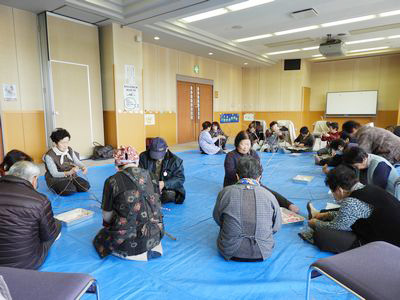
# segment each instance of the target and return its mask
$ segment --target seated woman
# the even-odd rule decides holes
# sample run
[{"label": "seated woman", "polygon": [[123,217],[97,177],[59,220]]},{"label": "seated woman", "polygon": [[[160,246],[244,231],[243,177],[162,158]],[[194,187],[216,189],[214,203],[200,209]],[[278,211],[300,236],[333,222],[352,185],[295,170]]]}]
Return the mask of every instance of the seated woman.
[{"label": "seated woman", "polygon": [[330,154],[331,147],[330,149],[329,145],[331,142],[340,138],[340,133],[338,132],[339,128],[339,126],[337,122],[326,122],[326,124],[329,130],[328,132],[322,134],[321,139],[321,141],[326,141],[327,143],[327,147],[320,149],[317,152],[318,155],[323,155]]},{"label": "seated woman", "polygon": [[377,241],[385,241],[394,245],[400,246],[400,203],[394,196],[382,189],[373,185],[364,185],[359,182],[357,173],[355,169],[346,165],[340,165],[328,173],[326,181],[336,200],[341,205],[338,211],[333,211],[322,213],[317,212],[309,222],[310,230],[303,232],[299,234],[303,239],[316,245],[323,251],[327,251],[337,253],[343,252],[370,242]]},{"label": "seated woman", "polygon": [[220,125],[218,122],[213,122],[212,124],[212,128],[210,132],[211,137],[214,138],[219,136],[222,137],[218,139],[215,143],[215,145],[225,150],[228,137],[225,133],[221,130]]},{"label": "seated woman", "polygon": [[365,184],[372,184],[380,187],[385,190],[399,199],[400,195],[397,185],[400,178],[396,169],[391,163],[384,158],[380,156],[366,153],[365,150],[359,147],[351,147],[344,152],[343,159],[344,162],[360,170],[360,181]]},{"label": "seated woman", "polygon": [[[226,155],[224,164],[225,172],[224,183],[224,187],[236,184],[238,180],[236,173],[236,169],[240,158],[249,156],[255,158],[261,165],[259,156],[258,156],[257,152],[251,149],[251,143],[249,135],[246,131],[240,131],[235,138],[235,150],[231,151]],[[276,198],[280,206],[288,209],[294,212],[298,212],[300,209],[284,197],[278,193],[267,188],[265,185],[261,185],[273,194]]]},{"label": "seated woman", "polygon": [[267,259],[272,253],[274,246],[274,241],[273,234],[277,232],[281,226],[281,214],[280,209],[275,197],[267,190],[259,185],[262,172],[262,168],[258,160],[250,156],[244,156],[238,160],[237,172],[238,182],[234,185],[225,187],[218,195],[213,212],[213,216],[216,223],[220,226],[220,230],[217,242],[218,249],[226,260],[245,261],[261,261]]},{"label": "seated woman", "polygon": [[261,136],[259,131],[257,129],[257,123],[254,121],[250,123],[247,130],[246,131],[250,137],[252,149],[256,151],[259,150],[262,146],[264,142],[264,141]]},{"label": "seated woman", "polygon": [[219,135],[213,138],[211,137],[210,132],[212,125],[209,121],[207,121],[202,124],[203,129],[200,134],[199,137],[199,145],[201,152],[207,154],[211,155],[223,153],[225,152],[219,147],[214,144],[223,137]]},{"label": "seated woman", "polygon": [[32,162],[33,160],[30,156],[25,153],[21,151],[17,150],[13,150],[9,151],[4,158],[3,162],[0,165],[0,176],[4,176],[15,163],[19,161],[27,161]]},{"label": "seated woman", "polygon": [[129,260],[137,260],[146,261],[150,258],[160,257],[162,253],[161,240],[163,236],[163,225],[161,209],[161,203],[155,185],[152,181],[150,174],[147,170],[139,168],[139,156],[135,149],[129,146],[128,147],[119,149],[114,152],[115,164],[118,170],[116,174],[111,176],[106,180],[104,185],[102,205],[103,213],[103,227],[96,236],[93,243],[100,257],[103,258],[110,254]]},{"label": "seated woman", "polygon": [[315,140],[314,136],[310,133],[308,128],[305,126],[300,129],[300,133],[298,137],[295,139],[294,143],[295,147],[298,147],[305,148],[304,151],[312,151],[313,145],[314,147]]},{"label": "seated woman", "polygon": [[266,130],[265,135],[265,141],[263,145],[260,150],[260,151],[265,152],[276,152],[280,149],[279,141],[284,139],[284,134],[280,129],[277,122],[275,121],[274,121],[269,124],[270,128]]},{"label": "seated woman", "polygon": [[50,137],[54,145],[44,156],[46,171],[45,177],[48,187],[57,194],[62,195],[68,195],[80,192],[85,192],[89,190],[90,186],[88,181],[78,176],[77,173],[81,169],[83,174],[87,174],[87,169],[83,163],[79,160],[78,155],[73,149],[68,146],[71,137],[67,130],[58,127],[55,131],[53,131]]}]

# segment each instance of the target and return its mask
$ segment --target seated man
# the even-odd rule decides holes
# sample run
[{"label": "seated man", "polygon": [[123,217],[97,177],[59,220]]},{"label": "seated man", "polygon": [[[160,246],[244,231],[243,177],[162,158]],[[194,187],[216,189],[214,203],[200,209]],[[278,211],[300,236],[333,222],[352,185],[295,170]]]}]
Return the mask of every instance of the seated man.
[{"label": "seated man", "polygon": [[140,154],[139,167],[147,170],[152,173],[158,183],[161,196],[161,203],[174,202],[181,205],[185,199],[185,193],[184,184],[185,178],[184,173],[183,160],[172,153],[168,148],[168,146],[164,139],[157,137],[150,142],[149,149]]},{"label": "seated man", "polygon": [[38,167],[31,162],[27,161],[19,161],[12,166],[6,176],[0,178],[0,266],[28,269],[37,269],[42,265],[46,258],[49,250],[53,243],[60,233],[61,227],[60,222],[54,219],[51,205],[46,196],[36,191],[38,178],[40,171]]},{"label": "seated man", "polygon": [[360,170],[360,181],[365,184],[372,184],[378,186],[387,191],[393,195],[397,198],[399,193],[396,193],[396,186],[399,179],[398,173],[395,167],[388,162],[385,158],[372,154],[367,154],[362,148],[358,147],[351,147],[344,152],[343,160],[347,164],[351,165],[359,170]]},{"label": "seated man", "polygon": [[237,167],[237,174],[239,181],[234,185],[225,187],[219,194],[214,208],[213,215],[215,221],[220,226],[220,230],[217,242],[218,249],[226,260],[249,261],[261,261],[267,259],[271,254],[274,247],[274,241],[273,234],[279,230],[281,225],[281,214],[278,202],[271,192],[260,186],[260,180],[262,172],[262,168],[259,162],[254,158],[249,156],[245,156],[239,159]]},{"label": "seated man", "polygon": [[298,137],[295,139],[294,144],[297,147],[306,148],[305,151],[312,151],[313,145],[314,147],[315,140],[314,136],[311,134],[306,126],[305,126],[300,129],[300,133]]},{"label": "seated man", "polygon": [[161,241],[164,232],[163,225],[160,200],[148,171],[140,168],[138,168],[139,158],[138,154],[134,148],[128,147],[119,149],[114,152],[115,164],[118,168],[118,172],[106,180],[104,187],[102,204],[103,214],[103,222],[104,228],[99,231],[94,240],[93,243],[100,257],[103,258],[110,254],[129,260],[137,260],[146,261],[150,258],[158,257],[162,254]]},{"label": "seated man", "polygon": [[333,141],[328,145],[329,151],[332,154],[325,157],[321,156],[315,156],[315,164],[322,166],[336,167],[337,166],[341,164],[343,160],[343,152],[347,147],[347,145],[345,141],[341,139],[337,139]]},{"label": "seated man", "polygon": [[390,163],[395,164],[400,163],[400,138],[391,132],[386,130],[382,128],[366,126],[362,126],[358,123],[354,121],[346,121],[342,126],[343,131],[347,132],[351,137],[356,139],[359,146],[369,153],[381,156],[388,160]]},{"label": "seated man", "polygon": [[321,250],[337,253],[343,252],[370,242],[377,241],[385,241],[400,246],[400,202],[392,195],[379,187],[372,185],[364,185],[359,182],[356,170],[349,166],[345,165],[341,165],[328,173],[326,181],[336,200],[341,205],[338,211],[331,211],[323,213],[316,213],[309,222],[309,226],[313,229],[299,234],[302,238],[318,246]]}]

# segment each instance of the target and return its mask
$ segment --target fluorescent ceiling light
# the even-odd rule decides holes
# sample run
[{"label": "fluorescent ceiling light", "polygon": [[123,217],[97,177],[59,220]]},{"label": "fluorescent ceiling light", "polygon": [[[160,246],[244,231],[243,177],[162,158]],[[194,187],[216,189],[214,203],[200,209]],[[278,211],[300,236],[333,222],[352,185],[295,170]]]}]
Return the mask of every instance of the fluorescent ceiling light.
[{"label": "fluorescent ceiling light", "polygon": [[160,40],[160,37],[156,36],[155,35],[154,40]]},{"label": "fluorescent ceiling light", "polygon": [[334,26],[351,23],[363,21],[368,20],[375,18],[376,18],[376,15],[369,15],[367,16],[359,17],[342,20],[333,22],[325,23],[320,26],[325,27],[329,27]]},{"label": "fluorescent ceiling light", "polygon": [[306,31],[316,29],[320,27],[317,25],[314,25],[310,26],[304,27],[288,30],[277,32],[274,33],[274,35],[284,35],[293,33]]},{"label": "fluorescent ceiling light", "polygon": [[389,47],[390,46],[385,46],[383,47],[377,47],[373,48],[361,49],[348,51],[348,53],[354,53],[363,52],[372,51],[379,50],[388,49]]},{"label": "fluorescent ceiling light", "polygon": [[302,48],[303,51],[306,51],[319,49],[319,46],[312,46],[314,47],[310,47]]},{"label": "fluorescent ceiling light", "polygon": [[238,39],[233,41],[238,42],[243,42],[255,40],[271,37],[272,37],[272,34],[263,34],[265,35],[260,35],[244,38]]},{"label": "fluorescent ceiling light", "polygon": [[374,38],[361,40],[351,41],[344,43],[347,45],[355,44],[364,43],[383,40],[386,38],[382,37],[378,37],[380,38]]},{"label": "fluorescent ceiling light", "polygon": [[380,17],[384,17],[398,15],[400,14],[400,10],[394,10],[396,11],[391,11],[383,13],[380,13],[379,15]]},{"label": "fluorescent ceiling light", "polygon": [[275,0],[250,0],[248,1],[247,1],[232,5],[226,7],[230,10],[232,11],[236,11],[249,8],[260,5],[272,2]]},{"label": "fluorescent ceiling light", "polygon": [[209,52],[208,55],[210,55],[210,56],[214,54],[211,52]]},{"label": "fluorescent ceiling light", "polygon": [[389,36],[388,39],[395,39],[400,38],[400,35],[396,35],[392,36]]},{"label": "fluorescent ceiling light", "polygon": [[278,51],[276,52],[267,53],[267,55],[275,55],[289,53],[295,52],[299,52],[301,50],[299,49],[293,49],[291,50]]},{"label": "fluorescent ceiling light", "polygon": [[311,56],[316,58],[317,57],[322,57],[324,55],[320,54],[315,54],[317,55],[313,55]]},{"label": "fluorescent ceiling light", "polygon": [[219,8],[221,9],[217,9],[210,11],[202,13],[187,17],[181,19],[181,21],[186,22],[184,23],[189,23],[205,19],[221,15],[226,13],[229,11],[225,8]]}]

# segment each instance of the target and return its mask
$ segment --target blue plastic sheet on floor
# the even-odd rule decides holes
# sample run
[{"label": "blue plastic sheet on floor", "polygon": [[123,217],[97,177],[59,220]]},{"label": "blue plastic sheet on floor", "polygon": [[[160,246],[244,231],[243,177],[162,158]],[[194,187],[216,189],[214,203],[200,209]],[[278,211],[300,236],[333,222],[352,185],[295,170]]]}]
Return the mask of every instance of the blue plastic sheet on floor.
[{"label": "blue plastic sheet on floor", "polygon": [[[110,300],[141,299],[301,299],[305,298],[307,270],[310,264],[320,258],[330,255],[305,242],[296,234],[307,226],[305,224],[283,225],[281,230],[275,235],[276,246],[271,257],[263,262],[249,263],[225,261],[217,252],[216,241],[219,229],[211,216],[217,194],[222,188],[224,173],[223,163],[225,155],[206,156],[196,151],[187,151],[178,154],[184,161],[186,180],[187,199],[183,205],[167,204],[163,210],[166,230],[178,239],[174,241],[165,236],[162,242],[164,253],[163,257],[145,262],[128,261],[112,256],[100,260],[92,245],[92,241],[102,224],[100,204],[105,179],[116,172],[114,165],[109,165],[90,168],[87,176],[91,184],[90,193],[83,193],[65,197],[60,197],[50,193],[41,177],[39,191],[49,196],[56,214],[79,207],[93,210],[96,214],[92,219],[68,228],[63,227],[60,239],[55,242],[41,271],[89,273],[98,280],[102,299]],[[319,208],[323,208],[328,201],[333,202],[324,183],[324,176],[321,171],[321,167],[315,166],[313,156],[309,154],[294,156],[287,154],[273,154],[261,153],[263,168],[263,183],[282,194],[301,208],[302,215],[306,215],[306,204],[310,199]],[[351,295],[324,277],[320,277],[312,281],[312,299],[352,299]],[[298,174],[315,176],[313,181],[307,185],[293,182],[292,178]],[[83,299],[93,299],[91,295]]]}]

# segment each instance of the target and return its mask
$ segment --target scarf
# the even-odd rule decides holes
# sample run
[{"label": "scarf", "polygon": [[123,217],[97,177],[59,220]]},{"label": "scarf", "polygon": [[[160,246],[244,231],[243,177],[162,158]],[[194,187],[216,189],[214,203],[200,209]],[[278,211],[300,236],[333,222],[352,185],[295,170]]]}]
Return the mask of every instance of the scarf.
[{"label": "scarf", "polygon": [[249,178],[243,178],[241,179],[236,183],[239,184],[256,185],[260,185],[259,184],[257,181],[257,180]]},{"label": "scarf", "polygon": [[61,166],[64,162],[64,158],[65,156],[72,161],[73,161],[73,159],[68,152],[69,148],[65,151],[64,152],[60,151],[57,147],[53,147],[52,149],[55,153],[57,156],[61,156],[60,161]]}]

